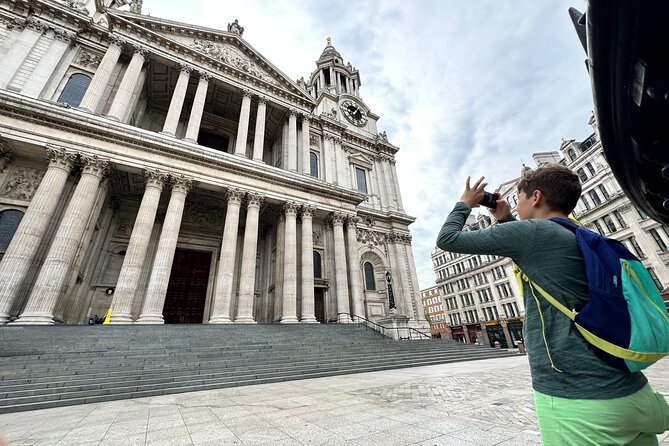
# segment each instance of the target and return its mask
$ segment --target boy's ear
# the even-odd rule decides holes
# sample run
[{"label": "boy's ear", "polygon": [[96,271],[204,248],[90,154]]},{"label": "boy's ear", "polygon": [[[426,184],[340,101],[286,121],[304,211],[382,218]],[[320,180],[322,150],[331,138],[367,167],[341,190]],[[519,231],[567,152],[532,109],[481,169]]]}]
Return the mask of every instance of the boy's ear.
[{"label": "boy's ear", "polygon": [[544,200],[543,193],[539,190],[535,190],[532,195],[532,203],[531,203],[534,208],[539,207],[543,204]]}]

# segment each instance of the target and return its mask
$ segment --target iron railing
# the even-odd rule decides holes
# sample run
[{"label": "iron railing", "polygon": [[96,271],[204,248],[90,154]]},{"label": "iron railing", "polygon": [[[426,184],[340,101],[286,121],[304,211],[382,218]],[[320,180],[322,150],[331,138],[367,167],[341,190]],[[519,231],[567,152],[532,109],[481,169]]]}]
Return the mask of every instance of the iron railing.
[{"label": "iron railing", "polygon": [[431,336],[416,329],[411,327],[386,327],[375,322],[371,321],[364,317],[347,313],[338,313],[338,318],[341,316],[346,316],[354,323],[365,326],[366,329],[372,329],[380,333],[384,336],[394,339],[403,340],[414,340],[431,339]]}]

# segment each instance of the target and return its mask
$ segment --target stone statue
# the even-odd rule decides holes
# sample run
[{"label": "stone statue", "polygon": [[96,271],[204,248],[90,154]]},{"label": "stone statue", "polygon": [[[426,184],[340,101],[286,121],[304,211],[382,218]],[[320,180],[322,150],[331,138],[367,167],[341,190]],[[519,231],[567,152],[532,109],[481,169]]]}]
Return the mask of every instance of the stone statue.
[{"label": "stone statue", "polygon": [[239,19],[235,19],[233,23],[229,23],[228,26],[228,32],[231,32],[237,34],[241,37],[243,35],[244,29],[244,28],[239,25],[238,20]]}]

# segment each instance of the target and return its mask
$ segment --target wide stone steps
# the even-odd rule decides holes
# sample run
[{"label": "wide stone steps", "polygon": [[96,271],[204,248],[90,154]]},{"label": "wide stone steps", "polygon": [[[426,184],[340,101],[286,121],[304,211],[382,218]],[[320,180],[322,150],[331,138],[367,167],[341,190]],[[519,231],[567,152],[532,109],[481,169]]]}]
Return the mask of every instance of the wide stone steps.
[{"label": "wide stone steps", "polygon": [[106,326],[0,327],[0,413],[177,393],[389,369],[507,356],[515,353],[436,340],[414,341],[394,341],[354,324],[329,325],[137,326]]}]

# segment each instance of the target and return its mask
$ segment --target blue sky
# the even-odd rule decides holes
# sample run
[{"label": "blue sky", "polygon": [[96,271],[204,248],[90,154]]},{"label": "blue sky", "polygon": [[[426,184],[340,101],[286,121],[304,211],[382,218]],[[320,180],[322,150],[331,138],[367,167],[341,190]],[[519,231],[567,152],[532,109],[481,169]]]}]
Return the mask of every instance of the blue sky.
[{"label": "blue sky", "polygon": [[229,1],[191,0],[187,2],[144,0],[144,14],[225,30],[235,18],[244,29],[244,39],[292,79],[305,78],[315,69],[315,62],[325,46],[325,37],[330,36],[336,49],[361,72],[361,97],[374,113],[380,115],[379,130],[387,132],[390,142],[399,147],[397,167],[405,211],[417,219],[411,227],[413,249],[421,290],[435,284],[430,258],[439,228],[462,192],[466,176],[486,176],[491,188],[518,175],[522,162],[532,166],[531,153],[557,150],[562,139],[584,139],[593,132],[587,124],[592,108],[590,85],[584,62],[585,56],[569,18],[567,8],[586,9],[584,0],[518,0],[514,1],[472,0],[360,0],[356,2],[336,0]]}]

